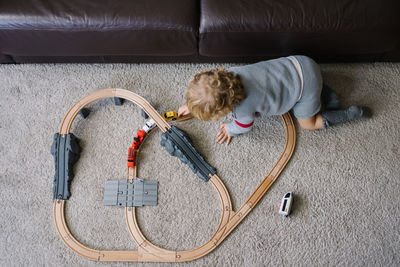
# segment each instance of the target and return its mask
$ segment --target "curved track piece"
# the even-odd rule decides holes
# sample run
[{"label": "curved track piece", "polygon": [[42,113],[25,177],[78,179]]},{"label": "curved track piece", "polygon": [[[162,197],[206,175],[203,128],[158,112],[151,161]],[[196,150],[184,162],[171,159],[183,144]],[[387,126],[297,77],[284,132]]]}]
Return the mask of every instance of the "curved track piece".
[{"label": "curved track piece", "polygon": [[[196,248],[184,251],[173,251],[164,249],[156,246],[149,242],[142,233],[137,222],[135,212],[135,208],[126,208],[126,218],[129,229],[133,238],[139,246],[138,251],[111,251],[93,250],[83,245],[73,237],[69,230],[64,217],[64,210],[65,200],[54,201],[54,214],[56,227],[61,237],[68,247],[78,254],[89,259],[96,261],[140,261],[163,262],[181,262],[193,260],[201,257],[209,253],[217,247],[229,234],[246,216],[255,206],[277,178],[288,162],[292,155],[295,147],[296,134],[293,122],[289,114],[282,115],[286,131],[286,142],[284,150],[270,172],[255,190],[249,198],[237,211],[233,211],[230,196],[226,188],[220,178],[215,174],[209,180],[218,193],[221,201],[222,215],[218,226],[215,232],[207,242]],[[137,94],[123,89],[107,89],[95,92],[79,100],[68,112],[64,119],[60,130],[60,134],[65,135],[69,133],[73,120],[82,108],[90,103],[104,98],[113,97],[117,97],[132,101],[141,107],[157,124],[161,131],[165,132],[171,127],[149,103]],[[128,168],[127,178],[133,181],[136,177],[136,167],[132,168]],[[189,115],[179,120],[190,119]]]}]

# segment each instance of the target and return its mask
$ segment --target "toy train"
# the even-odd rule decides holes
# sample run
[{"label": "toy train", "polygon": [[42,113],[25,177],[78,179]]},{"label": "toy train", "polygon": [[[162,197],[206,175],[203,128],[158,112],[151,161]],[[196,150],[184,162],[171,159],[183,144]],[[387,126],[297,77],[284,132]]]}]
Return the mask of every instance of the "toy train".
[{"label": "toy train", "polygon": [[[128,167],[135,167],[136,155],[139,148],[145,137],[151,130],[157,126],[157,125],[153,119],[148,119],[142,129],[138,130],[131,147],[130,146],[128,150],[128,154],[127,163]],[[163,113],[162,116],[165,120],[176,120],[178,117],[177,112],[173,111],[170,111]]]},{"label": "toy train", "polygon": [[157,126],[157,125],[153,119],[151,119],[147,121],[146,122],[142,129],[138,130],[131,147],[129,147],[128,152],[127,164],[128,166],[133,168],[135,165],[137,151],[139,148],[145,137],[151,130]]},{"label": "toy train", "polygon": [[147,121],[146,122],[142,129],[147,133],[149,133],[152,129],[156,127],[156,124],[153,119],[151,119]]},{"label": "toy train", "polygon": [[289,192],[285,194],[280,203],[279,208],[279,214],[283,215],[286,217],[290,215],[292,209],[292,205],[294,200],[294,197],[293,192]]}]

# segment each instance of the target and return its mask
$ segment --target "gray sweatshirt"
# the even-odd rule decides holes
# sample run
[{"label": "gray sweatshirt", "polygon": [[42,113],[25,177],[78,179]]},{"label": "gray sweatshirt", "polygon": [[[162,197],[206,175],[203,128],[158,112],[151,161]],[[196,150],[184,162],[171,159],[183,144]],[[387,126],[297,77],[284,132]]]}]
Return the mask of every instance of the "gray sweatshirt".
[{"label": "gray sweatshirt", "polygon": [[226,127],[227,132],[232,136],[236,136],[249,131],[253,124],[256,112],[265,115],[280,115],[285,113],[292,109],[300,97],[301,93],[301,88],[302,82],[298,70],[290,59],[285,57],[285,58],[270,60],[248,65],[228,68],[228,70],[240,76],[246,96],[246,98],[234,108],[232,115],[233,119]]}]

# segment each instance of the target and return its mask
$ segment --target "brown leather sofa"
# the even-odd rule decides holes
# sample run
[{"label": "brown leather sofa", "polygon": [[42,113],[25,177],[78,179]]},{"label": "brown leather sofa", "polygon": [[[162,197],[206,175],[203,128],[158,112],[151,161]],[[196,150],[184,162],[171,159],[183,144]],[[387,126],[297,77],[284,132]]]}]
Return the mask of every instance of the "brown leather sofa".
[{"label": "brown leather sofa", "polygon": [[219,0],[114,0],[0,0],[0,63],[86,62],[250,62],[294,54],[308,55],[321,62],[390,61],[400,61],[400,0],[394,0]]}]

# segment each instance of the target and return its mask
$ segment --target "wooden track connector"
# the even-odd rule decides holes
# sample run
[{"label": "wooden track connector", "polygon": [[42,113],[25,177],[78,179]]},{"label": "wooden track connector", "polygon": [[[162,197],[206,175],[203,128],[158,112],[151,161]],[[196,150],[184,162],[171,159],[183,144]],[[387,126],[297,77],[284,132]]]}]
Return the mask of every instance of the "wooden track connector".
[{"label": "wooden track connector", "polygon": [[[268,175],[264,179],[257,187],[248,199],[237,211],[233,211],[230,196],[225,186],[222,181],[215,172],[208,173],[210,184],[214,187],[218,194],[221,202],[222,215],[218,226],[215,232],[206,243],[200,246],[191,250],[179,251],[167,250],[156,246],[146,239],[139,227],[136,217],[136,207],[126,207],[125,212],[127,224],[132,237],[138,246],[138,251],[111,251],[95,250],[85,246],[75,239],[69,230],[65,219],[64,212],[66,199],[54,199],[54,218],[57,229],[61,238],[70,249],[82,256],[94,261],[127,261],[160,262],[181,262],[190,261],[205,256],[216,248],[250,212],[261,199],[285,167],[292,155],[295,147],[296,135],[295,128],[291,117],[288,113],[281,116],[286,130],[286,144],[282,153]],[[138,95],[130,91],[116,88],[111,88],[94,92],[83,98],[73,105],[67,113],[61,125],[59,134],[64,137],[70,133],[70,129],[73,121],[79,112],[87,105],[95,101],[106,98],[116,98],[128,100],[133,102],[140,106],[143,110],[157,125],[160,130],[164,133],[168,132],[171,128],[169,124],[147,101]],[[137,170],[138,154],[135,154],[135,164],[128,165],[127,178],[131,184],[137,176]],[[186,116],[175,121],[179,121],[190,119],[190,116]],[[141,141],[144,142],[149,134]]]}]

